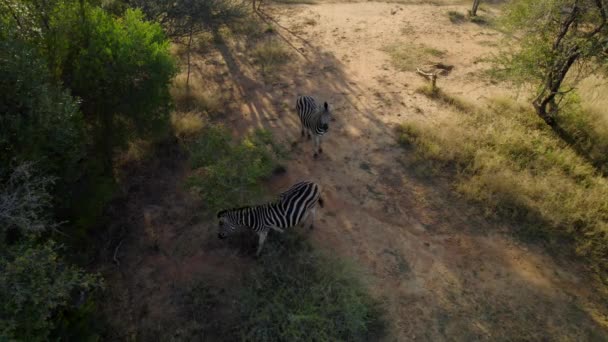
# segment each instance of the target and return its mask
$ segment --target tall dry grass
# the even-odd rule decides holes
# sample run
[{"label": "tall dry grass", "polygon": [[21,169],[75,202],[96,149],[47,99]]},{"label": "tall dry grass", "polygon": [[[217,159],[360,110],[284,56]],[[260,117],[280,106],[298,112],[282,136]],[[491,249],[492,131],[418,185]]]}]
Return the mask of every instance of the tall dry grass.
[{"label": "tall dry grass", "polygon": [[466,197],[479,203],[488,214],[517,220],[526,236],[542,237],[545,241],[558,242],[570,241],[579,255],[585,258],[589,266],[608,285],[608,180],[600,175],[596,169],[553,133],[531,110],[504,99],[496,99],[488,108],[474,110],[455,115],[456,119],[440,121],[432,124],[404,123],[398,130],[400,142],[414,151],[417,161],[428,166],[435,171],[452,171],[455,189]]}]

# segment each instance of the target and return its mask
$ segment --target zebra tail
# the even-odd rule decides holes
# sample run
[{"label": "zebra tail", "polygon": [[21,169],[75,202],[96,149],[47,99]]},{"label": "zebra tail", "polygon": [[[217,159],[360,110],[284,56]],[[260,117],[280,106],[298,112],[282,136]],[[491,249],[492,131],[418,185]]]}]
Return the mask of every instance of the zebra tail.
[{"label": "zebra tail", "polygon": [[325,207],[324,206],[324,202],[322,198],[320,197],[319,196],[318,202],[321,208]]}]

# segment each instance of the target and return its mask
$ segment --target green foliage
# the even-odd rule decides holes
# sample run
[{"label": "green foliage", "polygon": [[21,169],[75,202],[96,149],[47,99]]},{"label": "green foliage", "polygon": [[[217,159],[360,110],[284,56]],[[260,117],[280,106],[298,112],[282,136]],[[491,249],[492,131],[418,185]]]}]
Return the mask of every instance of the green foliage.
[{"label": "green foliage", "polygon": [[38,247],[19,245],[3,252],[0,258],[0,339],[14,339],[32,341],[46,340],[49,334],[54,327],[54,316],[66,309],[74,306],[72,294],[95,289],[101,283],[98,277],[85,273],[78,269],[64,264],[60,259],[57,253],[57,247],[52,241]]},{"label": "green foliage", "polygon": [[53,186],[54,178],[46,177],[37,174],[30,163],[26,163],[20,165],[9,175],[4,183],[0,184],[0,249],[6,246],[5,236],[9,231],[14,230],[25,236],[35,235],[45,231],[54,226],[50,224],[49,213],[49,209],[52,207],[51,202],[52,198],[49,192],[49,188]]},{"label": "green foliage", "polygon": [[351,268],[342,262],[312,250],[310,245],[295,235],[286,234],[279,239],[273,239],[263,255],[258,261],[260,265],[246,277],[244,283],[249,285],[244,288],[239,297],[240,315],[239,336],[241,340],[252,341],[367,341],[377,339],[383,328],[379,307],[367,293]]},{"label": "green foliage", "polygon": [[575,85],[579,78],[592,74],[599,70],[608,71],[608,61],[605,57],[606,50],[605,43],[608,38],[608,24],[606,15],[608,4],[604,1],[582,0],[542,0],[536,1],[518,0],[507,3],[505,13],[501,20],[501,26],[509,40],[502,45],[506,47],[495,59],[497,76],[505,77],[522,85],[532,84],[536,89],[535,104],[543,109],[548,105],[551,112],[555,112],[567,89]]},{"label": "green foliage", "polygon": [[271,134],[267,131],[257,130],[239,142],[234,142],[229,132],[222,126],[209,125],[202,130],[200,137],[189,146],[191,157],[192,165],[196,170],[196,175],[191,177],[188,181],[188,186],[201,195],[210,209],[214,210],[238,206],[256,199],[261,195],[260,180],[269,177],[278,165],[278,161],[284,154],[280,147],[273,143]]},{"label": "green foliage", "polygon": [[195,0],[179,0],[170,2],[161,0],[134,0],[131,5],[141,8],[148,18],[158,21],[162,23],[169,36],[175,38],[184,37],[192,33],[196,34],[205,31],[216,30],[223,25],[232,25],[237,24],[248,15],[247,2],[236,0],[207,0],[203,1]]},{"label": "green foliage", "polygon": [[174,62],[169,53],[169,45],[160,26],[143,20],[143,13],[135,10],[127,10],[122,18],[116,20],[100,8],[90,8],[86,22],[84,44],[73,61],[65,61],[73,64],[73,72],[66,76],[73,91],[83,99],[83,111],[93,116],[91,123],[95,128],[96,141],[102,148],[106,158],[111,158],[114,145],[123,146],[130,139],[157,133],[168,127],[168,114],[170,99],[168,87],[175,70]]},{"label": "green foliage", "polygon": [[435,124],[421,125],[408,124],[401,130],[400,141],[414,148],[420,163],[428,161],[436,167],[454,170],[456,189],[467,197],[480,203],[489,213],[515,219],[523,225],[522,233],[543,237],[548,241],[572,240],[577,253],[587,259],[591,268],[608,284],[608,200],[608,181],[599,175],[595,169],[555,135],[537,116],[528,109],[503,100],[496,100],[489,110],[470,111],[456,120],[443,120]]},{"label": "green foliage", "polygon": [[33,46],[17,36],[13,26],[0,24],[0,113],[0,151],[0,176],[14,164],[32,160],[37,161],[37,169],[41,172],[59,177],[53,194],[59,196],[60,200],[65,200],[70,195],[69,184],[82,174],[78,162],[84,157],[86,140],[84,132],[84,121],[78,107],[78,103],[68,92],[53,84],[44,60]]}]

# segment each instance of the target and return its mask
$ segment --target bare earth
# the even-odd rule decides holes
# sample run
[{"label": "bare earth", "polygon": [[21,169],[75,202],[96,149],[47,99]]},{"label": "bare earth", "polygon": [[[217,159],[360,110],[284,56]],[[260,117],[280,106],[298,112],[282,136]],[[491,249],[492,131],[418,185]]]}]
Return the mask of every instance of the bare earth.
[{"label": "bare earth", "polygon": [[[413,91],[425,81],[413,73],[395,71],[384,48],[389,44],[403,42],[423,43],[447,53],[439,61],[456,66],[449,76],[438,81],[444,90],[482,106],[485,98],[507,93],[505,89],[483,81],[475,74],[485,66],[479,59],[493,51],[500,34],[496,30],[470,23],[456,25],[449,22],[447,12],[452,9],[465,13],[466,7],[366,2],[362,3],[328,3],[309,5],[274,5],[263,8],[281,37],[292,47],[293,61],[271,79],[262,76],[247,53],[247,47],[231,43],[196,59],[193,71],[203,88],[225,94],[230,114],[226,123],[239,134],[256,127],[265,127],[288,146],[295,142],[285,175],[274,179],[268,186],[276,194],[298,180],[310,179],[322,184],[326,206],[318,215],[317,229],[308,235],[315,245],[361,266],[371,293],[385,304],[389,326],[387,341],[427,340],[438,341],[507,340],[608,340],[606,306],[578,263],[550,256],[540,247],[519,242],[508,233],[518,227],[485,219],[480,211],[455,195],[445,180],[418,176],[408,163],[407,153],[395,143],[394,126],[405,120],[430,120],[455,114]],[[141,173],[129,193],[126,205],[128,233],[117,255],[121,267],[109,266],[105,269],[111,299],[120,304],[108,309],[121,319],[111,323],[118,339],[155,340],[169,325],[167,317],[179,317],[179,305],[175,300],[177,291],[198,279],[229,288],[254,261],[215,239],[215,222],[201,222],[200,205],[182,189],[188,171],[183,158],[171,158],[151,164],[150,171]],[[312,157],[312,143],[299,140],[299,125],[293,107],[297,94],[310,94],[330,103],[335,118],[324,141],[324,153],[316,162]]]}]

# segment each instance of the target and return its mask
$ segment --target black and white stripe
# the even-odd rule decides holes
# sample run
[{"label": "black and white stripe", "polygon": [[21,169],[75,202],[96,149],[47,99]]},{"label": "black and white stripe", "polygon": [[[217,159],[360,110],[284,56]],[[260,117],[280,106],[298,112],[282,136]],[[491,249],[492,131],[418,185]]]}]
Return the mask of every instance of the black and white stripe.
[{"label": "black and white stripe", "polygon": [[315,183],[308,181],[303,181],[292,186],[286,191],[282,193],[277,201],[261,205],[225,210],[218,213],[219,223],[219,232],[218,236],[221,240],[240,228],[246,228],[251,229],[259,235],[259,241],[257,255],[259,255],[269,230],[272,229],[279,232],[283,232],[285,228],[289,228],[305,222],[308,217],[312,216],[310,227],[312,230],[315,218],[317,202],[322,207],[323,203],[320,197],[320,187]]},{"label": "black and white stripe", "polygon": [[301,134],[303,138],[306,134],[310,140],[312,134],[315,138],[315,144],[314,157],[316,158],[320,152],[322,154],[321,141],[321,137],[329,130],[330,113],[328,103],[325,101],[322,108],[318,106],[314,98],[309,96],[298,96],[296,102],[296,110],[300,119],[301,127]]}]

